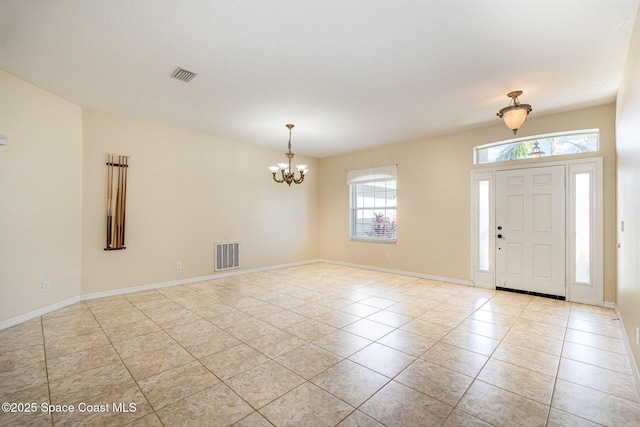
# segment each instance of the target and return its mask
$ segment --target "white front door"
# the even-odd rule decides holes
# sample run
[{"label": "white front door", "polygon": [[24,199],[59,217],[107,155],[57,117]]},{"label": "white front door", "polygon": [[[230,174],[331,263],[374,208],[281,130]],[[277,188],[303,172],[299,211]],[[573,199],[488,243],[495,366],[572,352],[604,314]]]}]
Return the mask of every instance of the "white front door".
[{"label": "white front door", "polygon": [[496,286],[498,287],[558,296],[565,296],[566,271],[565,254],[565,165],[496,171],[495,225],[496,259]]}]

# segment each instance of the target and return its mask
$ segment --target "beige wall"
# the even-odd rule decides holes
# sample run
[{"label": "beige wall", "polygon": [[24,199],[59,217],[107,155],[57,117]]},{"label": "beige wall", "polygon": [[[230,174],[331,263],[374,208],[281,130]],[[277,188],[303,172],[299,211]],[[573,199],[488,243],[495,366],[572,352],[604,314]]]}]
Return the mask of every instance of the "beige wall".
[{"label": "beige wall", "polygon": [[[0,133],[8,137],[8,144],[0,147],[0,322],[80,296],[81,264],[82,131],[82,112],[78,107],[0,70]],[[50,282],[50,292],[43,293],[41,283],[46,280]]]},{"label": "beige wall", "polygon": [[[469,180],[474,146],[510,138],[510,132],[497,119],[494,127],[322,159],[299,158],[310,165],[311,171],[303,185],[289,187],[271,182],[266,166],[284,159],[283,151],[269,150],[148,122],[80,108],[2,72],[0,78],[3,99],[0,132],[9,136],[9,145],[0,149],[0,182],[12,184],[1,186],[0,225],[3,238],[0,247],[0,322],[79,296],[213,274],[213,243],[240,240],[243,270],[320,258],[406,271],[462,281],[469,281]],[[398,163],[399,184],[398,243],[394,245],[348,241],[348,188],[345,183],[347,170],[391,164]],[[613,104],[560,114],[529,118],[518,136],[600,127],[605,176],[605,301],[615,301],[615,201],[614,108]],[[104,252],[106,182],[104,161],[107,152],[130,156],[126,251]],[[44,294],[40,291],[43,279],[51,282],[51,292]],[[174,269],[177,260],[182,261],[182,270]]]},{"label": "beige wall", "polygon": [[[84,110],[83,245],[82,294],[89,294],[214,274],[214,242],[241,241],[241,269],[251,269],[312,259],[316,258],[318,169],[316,160],[299,156],[294,159],[309,164],[310,172],[302,185],[275,184],[266,166],[285,160],[286,142],[285,129],[282,151],[269,150],[157,124],[94,111]],[[126,228],[126,250],[105,252],[106,202],[106,183],[105,160],[106,152],[130,156],[128,178]],[[182,264],[182,270],[175,270],[178,259]]]},{"label": "beige wall", "polygon": [[637,366],[640,366],[640,348],[635,343],[636,328],[640,326],[640,79],[640,10],[639,10],[618,95],[616,123],[618,178],[617,197],[617,212],[618,224],[623,220],[625,224],[624,233],[618,226],[618,240],[621,246],[618,250],[618,271],[617,304]]},{"label": "beige wall", "polygon": [[[512,133],[497,119],[495,126],[463,133],[410,143],[400,144],[323,159],[320,164],[322,180],[320,190],[320,242],[319,251],[322,258],[338,261],[406,271],[467,282],[470,278],[470,172],[473,168],[473,147],[512,138]],[[348,170],[398,163],[398,244],[356,242],[348,239],[348,216],[349,202],[346,175]],[[614,128],[615,106],[611,104],[565,113],[538,117],[533,113],[519,132],[517,137],[580,129],[600,128],[601,151],[598,155],[604,157],[605,210],[605,270],[604,301],[615,302],[615,154]],[[519,163],[531,163],[527,159]],[[392,259],[385,259],[388,253]],[[552,158],[544,161],[557,161]]]},{"label": "beige wall", "polygon": [[[213,274],[213,242],[241,241],[241,270],[305,261],[317,257],[317,223],[318,161],[298,155],[295,159],[310,165],[310,172],[302,185],[275,184],[266,166],[286,160],[286,133],[281,151],[231,142],[166,126],[93,111],[87,111],[0,70],[0,133],[9,137],[9,144],[0,148],[0,322],[8,325],[53,306],[67,303],[87,295]],[[104,252],[106,197],[105,155],[109,152],[130,156],[126,238],[127,250]],[[50,292],[42,293],[43,280],[50,281]],[[175,262],[182,261],[182,270],[176,270]]]}]

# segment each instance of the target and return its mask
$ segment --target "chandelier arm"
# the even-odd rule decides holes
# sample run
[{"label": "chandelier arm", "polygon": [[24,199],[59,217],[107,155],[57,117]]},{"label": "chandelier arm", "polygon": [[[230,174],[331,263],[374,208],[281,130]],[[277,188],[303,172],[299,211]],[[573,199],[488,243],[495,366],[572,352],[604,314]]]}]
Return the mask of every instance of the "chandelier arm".
[{"label": "chandelier arm", "polygon": [[276,176],[276,172],[273,172],[272,175],[275,182],[280,183],[285,182],[282,180],[278,180]]},{"label": "chandelier arm", "polygon": [[292,180],[297,184],[299,184],[303,182],[304,178],[304,175],[301,171],[300,175],[301,176],[297,179]]}]

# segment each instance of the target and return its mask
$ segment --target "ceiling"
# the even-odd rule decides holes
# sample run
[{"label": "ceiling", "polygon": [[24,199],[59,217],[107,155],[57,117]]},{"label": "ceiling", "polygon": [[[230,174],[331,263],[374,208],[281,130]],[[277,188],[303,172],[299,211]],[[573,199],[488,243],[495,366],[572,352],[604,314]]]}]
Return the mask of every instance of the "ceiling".
[{"label": "ceiling", "polygon": [[[500,123],[495,113],[510,102],[506,94],[513,90],[524,90],[519,101],[533,105],[532,116],[614,102],[639,2],[638,0],[121,0],[0,0],[0,68],[82,107],[159,122],[239,142],[286,150],[288,135],[285,123],[294,123],[292,143],[294,153],[322,157],[394,143],[416,140]],[[168,77],[179,66],[198,74],[189,84]],[[505,126],[505,138],[512,136]]]}]

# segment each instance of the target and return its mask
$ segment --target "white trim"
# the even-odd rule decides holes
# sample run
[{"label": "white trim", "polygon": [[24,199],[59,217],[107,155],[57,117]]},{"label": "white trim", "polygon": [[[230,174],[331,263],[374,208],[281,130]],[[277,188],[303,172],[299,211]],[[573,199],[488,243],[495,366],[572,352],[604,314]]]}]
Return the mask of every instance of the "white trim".
[{"label": "white trim", "polygon": [[[568,247],[567,258],[567,269],[568,293],[571,297],[570,301],[600,306],[604,303],[604,231],[603,174],[603,158],[591,158],[573,162],[568,165],[567,176],[567,200],[567,223],[568,227],[567,240]],[[573,180],[576,173],[590,172],[592,178],[590,190],[591,204],[591,242],[590,283],[586,285],[578,283],[574,280],[575,272],[575,228],[574,224],[575,204],[575,195],[573,191],[574,184]]]},{"label": "white trim", "polygon": [[[574,170],[577,165],[595,164],[594,197],[594,202],[593,214],[594,222],[592,279],[597,296],[589,299],[580,298],[574,299],[571,292],[572,288],[571,283],[567,283],[566,300],[569,301],[602,306],[604,295],[604,246],[603,223],[604,219],[603,186],[604,177],[603,168],[603,158],[599,156],[570,160],[544,161],[525,164],[510,165],[501,163],[493,163],[493,167],[480,167],[471,170],[471,214],[470,235],[471,281],[475,286],[486,286],[477,276],[475,269],[474,251],[477,246],[477,237],[474,233],[476,227],[473,216],[477,210],[473,188],[475,175],[480,176],[485,173],[495,173],[499,171],[555,166],[562,165],[566,166],[565,171],[565,178],[569,184],[570,176],[569,171]],[[569,229],[565,237],[567,252],[565,270],[566,275],[570,275],[569,259],[573,259],[575,254],[570,252],[569,240],[571,233]],[[566,210],[566,227],[570,226],[570,190],[567,186],[565,190]],[[491,259],[493,267],[495,270],[495,259]],[[492,191],[496,185],[492,184]],[[491,202],[495,202],[494,197]],[[495,279],[493,286],[495,289]]]},{"label": "white trim", "polygon": [[[503,140],[485,144],[474,147],[474,165],[486,165],[491,164],[502,163],[505,161],[498,161],[482,163],[478,163],[477,154],[478,150],[480,150],[491,147],[512,144],[527,141],[534,141],[544,139],[551,137],[598,133],[598,146],[596,151],[589,151],[586,153],[598,153],[601,151],[600,136],[600,128],[596,128],[592,129],[589,129],[569,131],[558,132],[514,138],[507,140]],[[556,154],[558,155],[545,156],[546,158],[560,156],[571,155],[569,154]],[[515,159],[518,160],[525,160],[523,159]]]},{"label": "white trim", "polygon": [[203,276],[145,285],[109,291],[87,294],[82,296],[83,301],[138,292],[149,290],[181,285],[200,282],[243,275],[302,265],[318,262],[318,260],[305,261],[268,266],[245,270],[236,270],[224,273]]},{"label": "white trim", "polygon": [[383,239],[375,238],[367,238],[363,237],[359,236],[361,237],[349,237],[349,241],[365,242],[374,243],[394,244],[398,243],[396,238]]},{"label": "white trim", "polygon": [[428,275],[426,274],[401,270],[391,269],[381,267],[345,262],[326,259],[320,259],[315,262],[321,262],[352,267],[395,274],[432,280],[468,286],[472,286],[471,281],[438,276]]},{"label": "white trim", "polygon": [[470,270],[471,285],[491,289],[495,289],[495,233],[490,233],[489,240],[489,271],[481,271],[478,267],[478,233],[479,229],[478,220],[478,210],[479,206],[478,197],[478,183],[482,181],[489,181],[489,226],[490,230],[495,230],[495,170],[478,169],[471,171],[470,185],[471,203],[471,223],[470,230],[471,234],[470,261]]},{"label": "white trim", "polygon": [[74,297],[40,309],[0,322],[0,330],[2,330],[41,316],[76,303],[83,301],[138,292],[192,283],[229,277],[260,272],[308,264],[323,261],[316,259],[312,260],[289,263],[251,269],[245,270],[237,270],[230,272],[215,274],[211,275],[143,285],[138,286],[88,294]]},{"label": "white trim", "polygon": [[8,319],[4,321],[0,322],[0,330],[2,330],[33,319],[81,301],[82,300],[80,296],[78,296],[44,307],[36,310],[13,318]]},{"label": "white trim", "polygon": [[[620,324],[622,334],[625,347],[629,360],[630,368],[635,381],[636,388],[639,395],[640,395],[640,372],[633,356],[632,348],[627,335],[621,315],[618,309],[617,305],[613,304]],[[605,306],[612,303],[605,302]]]},{"label": "white trim", "polygon": [[156,289],[230,277],[267,271],[321,262],[391,273],[469,286],[471,284],[469,281],[405,271],[377,267],[359,264],[349,263],[323,259],[313,259],[311,260],[275,265],[244,270],[237,270],[223,273],[144,285],[88,294],[72,298],[34,311],[0,322],[0,330],[25,322],[57,310],[82,301],[90,300]]}]

